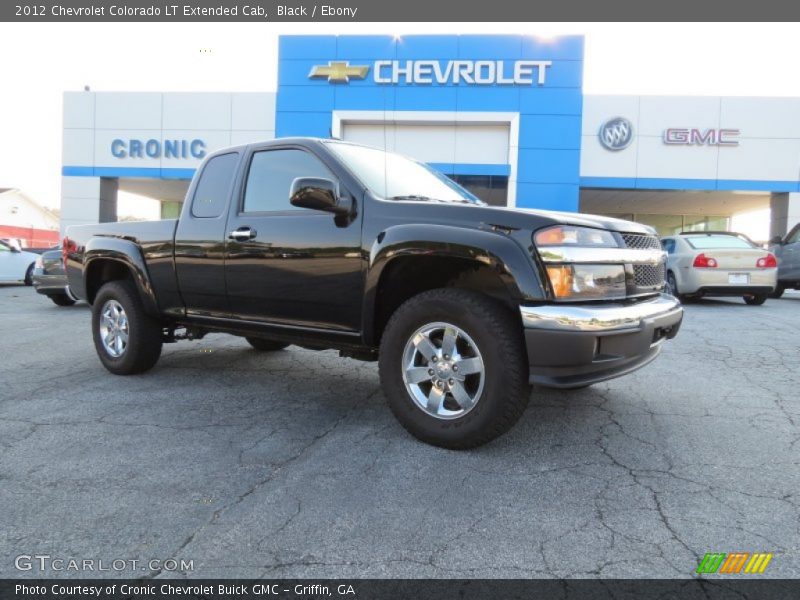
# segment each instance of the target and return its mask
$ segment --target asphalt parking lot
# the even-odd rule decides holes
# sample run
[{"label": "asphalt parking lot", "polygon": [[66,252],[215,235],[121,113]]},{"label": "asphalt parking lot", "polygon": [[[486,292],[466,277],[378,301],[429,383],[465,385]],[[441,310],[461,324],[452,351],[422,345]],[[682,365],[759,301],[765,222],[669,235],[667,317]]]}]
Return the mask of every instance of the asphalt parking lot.
[{"label": "asphalt parking lot", "polygon": [[575,392],[534,389],[527,413],[509,434],[481,449],[459,453],[426,446],[414,440],[393,420],[380,390],[376,365],[296,348],[273,354],[255,353],[244,340],[219,335],[167,346],[158,366],[146,375],[122,378],[106,373],[96,358],[90,335],[88,306],[59,308],[27,287],[0,287],[0,577],[91,576],[92,572],[16,570],[16,556],[42,554],[64,559],[125,560],[178,559],[193,560],[193,569],[173,572],[145,567],[93,576],[292,577],[689,577],[706,552],[760,551],[776,553],[764,576],[795,577],[800,569],[800,296],[791,292],[760,307],[745,306],[741,300],[708,300],[687,306],[684,327],[655,363],[632,375]]}]

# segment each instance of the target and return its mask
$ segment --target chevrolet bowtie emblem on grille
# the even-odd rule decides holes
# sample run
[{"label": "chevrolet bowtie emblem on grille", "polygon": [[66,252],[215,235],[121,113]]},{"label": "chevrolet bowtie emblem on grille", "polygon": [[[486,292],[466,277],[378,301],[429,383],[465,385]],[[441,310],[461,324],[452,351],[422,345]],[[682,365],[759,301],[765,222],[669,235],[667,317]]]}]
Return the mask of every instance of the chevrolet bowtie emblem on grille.
[{"label": "chevrolet bowtie emblem on grille", "polygon": [[332,61],[325,65],[317,65],[312,68],[309,74],[309,78],[317,78],[326,77],[329,82],[333,83],[344,82],[349,82],[351,78],[356,79],[364,79],[369,71],[369,65],[364,65],[350,66],[348,61]]}]

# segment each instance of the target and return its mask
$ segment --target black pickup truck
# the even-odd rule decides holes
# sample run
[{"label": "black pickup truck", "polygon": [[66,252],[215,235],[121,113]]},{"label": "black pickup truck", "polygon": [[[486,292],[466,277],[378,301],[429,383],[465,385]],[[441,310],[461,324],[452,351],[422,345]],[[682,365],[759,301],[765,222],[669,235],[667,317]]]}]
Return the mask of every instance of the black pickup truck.
[{"label": "black pickup truck", "polygon": [[292,344],[312,349],[335,349],[352,358],[379,361],[380,377],[390,408],[406,429],[423,441],[448,448],[470,448],[486,442],[508,430],[523,413],[530,395],[529,383],[573,389],[628,373],[653,361],[665,340],[676,336],[683,314],[676,299],[664,293],[665,256],[654,231],[642,224],[589,215],[491,207],[428,166],[402,156],[336,140],[296,138],[229,148],[208,156],[195,176],[178,220],[71,226],[63,250],[70,289],[93,306],[92,331],[99,359],[110,372],[122,375],[144,372],[156,364],[164,342],[199,338],[211,331],[243,336],[257,351],[278,351]]}]

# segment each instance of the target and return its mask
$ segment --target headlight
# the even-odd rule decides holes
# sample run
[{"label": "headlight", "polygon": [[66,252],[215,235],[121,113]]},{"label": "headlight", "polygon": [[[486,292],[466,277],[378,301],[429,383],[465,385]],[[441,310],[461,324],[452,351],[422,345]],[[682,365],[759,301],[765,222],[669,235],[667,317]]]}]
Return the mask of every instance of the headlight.
[{"label": "headlight", "polygon": [[626,294],[625,269],[623,265],[562,264],[557,265],[547,265],[546,269],[555,298],[559,300],[586,300],[624,298]]},{"label": "headlight", "polygon": [[42,269],[43,267],[43,260],[41,256],[38,256],[35,261],[35,268],[38,269]]},{"label": "headlight", "polygon": [[612,232],[606,230],[564,225],[558,225],[537,231],[532,238],[537,247],[556,246],[620,247]]}]

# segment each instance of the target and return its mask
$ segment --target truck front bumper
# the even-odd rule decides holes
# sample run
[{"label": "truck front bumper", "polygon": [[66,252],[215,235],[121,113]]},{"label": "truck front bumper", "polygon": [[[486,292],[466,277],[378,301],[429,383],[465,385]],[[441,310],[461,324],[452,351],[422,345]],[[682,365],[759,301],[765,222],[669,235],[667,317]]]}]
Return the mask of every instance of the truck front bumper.
[{"label": "truck front bumper", "polygon": [[530,382],[550,387],[569,388],[580,387],[624,375],[644,366],[656,358],[664,340],[673,338],[677,333],[683,317],[683,310],[678,300],[668,294],[660,294],[654,298],[633,302],[520,306],[530,369]]}]

